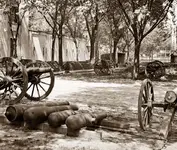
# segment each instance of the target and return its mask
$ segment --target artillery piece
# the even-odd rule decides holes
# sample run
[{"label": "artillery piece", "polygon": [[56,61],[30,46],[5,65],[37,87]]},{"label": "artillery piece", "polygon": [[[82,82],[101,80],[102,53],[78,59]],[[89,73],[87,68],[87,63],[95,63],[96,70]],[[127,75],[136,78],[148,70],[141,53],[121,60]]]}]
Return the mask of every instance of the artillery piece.
[{"label": "artillery piece", "polygon": [[94,67],[94,72],[98,75],[109,75],[113,74],[114,70],[113,62],[112,62],[108,60],[101,59],[101,60],[95,62]]},{"label": "artillery piece", "polygon": [[171,127],[177,108],[177,88],[171,91],[167,91],[164,98],[164,101],[160,102],[155,102],[154,97],[154,92],[153,85],[150,79],[147,79],[143,80],[140,90],[138,100],[138,119],[140,127],[143,131],[144,131],[152,125],[151,121],[152,121],[153,110],[155,107],[159,107],[164,109],[164,113],[167,109],[170,110],[171,115],[168,117],[167,121],[167,126],[165,126],[165,130],[162,129],[160,132],[164,137],[166,139],[171,129]]},{"label": "artillery piece", "polygon": [[26,66],[22,65],[22,63],[16,59],[15,58],[7,57],[2,57],[4,58],[0,58],[0,100],[7,100],[6,102],[9,104],[14,104],[20,102],[20,101],[24,96],[29,99],[32,100],[37,101],[41,100],[45,98],[49,95],[53,88],[54,84],[54,75],[53,71],[49,65],[45,62],[39,60],[35,61],[32,61],[26,64]]},{"label": "artillery piece", "polygon": [[165,67],[163,63],[160,61],[156,60],[151,62],[150,62],[146,65],[145,69],[145,73],[148,78],[154,79],[158,79],[163,76],[165,75]]}]

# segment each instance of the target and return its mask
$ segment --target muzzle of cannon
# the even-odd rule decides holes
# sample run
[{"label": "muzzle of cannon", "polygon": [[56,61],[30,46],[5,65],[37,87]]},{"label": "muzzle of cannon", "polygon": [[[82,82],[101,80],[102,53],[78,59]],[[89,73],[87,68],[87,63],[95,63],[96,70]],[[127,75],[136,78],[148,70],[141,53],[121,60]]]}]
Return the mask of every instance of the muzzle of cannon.
[{"label": "muzzle of cannon", "polygon": [[48,117],[48,123],[50,126],[55,128],[60,126],[64,124],[65,124],[66,119],[70,116],[73,115],[74,115],[77,113],[72,110],[66,110],[64,111],[51,113]]},{"label": "muzzle of cannon", "polygon": [[67,130],[67,135],[70,136],[78,136],[79,134],[80,129],[84,127],[94,126],[95,125],[100,123],[103,119],[107,117],[107,114],[102,114],[94,115],[90,114],[86,113],[88,114],[80,114],[72,115],[67,118],[65,124],[66,122]]},{"label": "muzzle of cannon", "polygon": [[52,102],[39,102],[36,104],[23,104],[11,105],[7,107],[5,114],[6,117],[10,122],[23,121],[23,115],[25,111],[26,110],[31,107],[49,106],[58,106],[65,105],[69,105],[69,102],[67,101],[60,102],[56,102],[50,101]]},{"label": "muzzle of cannon", "polygon": [[23,116],[24,120],[28,127],[29,126],[31,128],[35,128],[38,124],[42,123],[47,120],[48,117],[51,113],[60,111],[69,110],[78,110],[78,107],[75,105],[65,105],[61,106],[56,106],[50,107],[46,106],[40,107],[42,106],[36,107],[32,107],[28,109],[25,111]]},{"label": "muzzle of cannon", "polygon": [[176,88],[171,91],[167,91],[165,95],[165,99],[164,97],[165,102],[169,103],[170,104],[174,103],[177,99],[177,88]]}]

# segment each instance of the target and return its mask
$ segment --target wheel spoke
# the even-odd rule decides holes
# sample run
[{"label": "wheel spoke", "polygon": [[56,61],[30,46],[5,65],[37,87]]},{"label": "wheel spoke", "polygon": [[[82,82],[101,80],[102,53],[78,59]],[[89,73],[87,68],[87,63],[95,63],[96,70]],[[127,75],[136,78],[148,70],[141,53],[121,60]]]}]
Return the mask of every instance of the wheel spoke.
[{"label": "wheel spoke", "polygon": [[144,111],[143,120],[144,127],[146,127],[148,118],[148,107],[146,107],[146,111]]},{"label": "wheel spoke", "polygon": [[13,94],[14,92],[16,96],[17,97],[18,97],[18,93],[16,91],[14,87],[12,87]]},{"label": "wheel spoke", "polygon": [[33,89],[32,90],[31,97],[33,97],[35,86],[35,84],[33,84]]},{"label": "wheel spoke", "polygon": [[45,92],[47,91],[42,87],[40,83],[39,82],[39,85],[43,90]]},{"label": "wheel spoke", "polygon": [[12,76],[13,77],[18,77],[22,74],[18,74],[20,73],[20,68],[16,69],[18,70],[15,70]]},{"label": "wheel spoke", "polygon": [[143,97],[145,103],[147,100],[143,92]]},{"label": "wheel spoke", "polygon": [[40,96],[40,94],[39,89],[37,83],[36,85],[38,96],[39,98]]},{"label": "wheel spoke", "polygon": [[39,82],[42,83],[46,85],[50,85],[51,84],[41,81]]},{"label": "wheel spoke", "polygon": [[146,100],[148,100],[148,93],[147,86],[146,84],[144,88]]},{"label": "wheel spoke", "polygon": [[28,86],[27,91],[30,89],[33,84],[31,83],[29,87]]},{"label": "wheel spoke", "polygon": [[39,78],[41,79],[45,79],[50,77],[50,75],[46,75],[48,76],[43,76]]},{"label": "wheel spoke", "polygon": [[13,72],[14,63],[11,63],[12,66],[11,67],[9,74],[11,76]]},{"label": "wheel spoke", "polygon": [[[21,89],[22,90],[23,89],[22,86],[18,85],[18,84],[13,82],[12,84],[17,87]],[[23,84],[22,83],[22,85],[23,85]]]},{"label": "wheel spoke", "polygon": [[152,110],[153,109],[149,108],[148,115],[148,124],[150,124],[150,120],[152,115]]}]

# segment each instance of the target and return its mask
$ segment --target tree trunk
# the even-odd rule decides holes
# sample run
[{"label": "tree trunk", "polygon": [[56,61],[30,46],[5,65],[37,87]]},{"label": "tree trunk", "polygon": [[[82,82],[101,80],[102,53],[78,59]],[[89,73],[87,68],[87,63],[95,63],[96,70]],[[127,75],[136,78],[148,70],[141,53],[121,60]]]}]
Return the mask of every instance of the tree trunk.
[{"label": "tree trunk", "polygon": [[60,66],[63,66],[63,53],[62,49],[63,37],[62,30],[62,26],[60,26],[59,29],[58,39],[59,47],[59,54],[58,52],[59,56],[58,58],[59,60],[58,59]]},{"label": "tree trunk", "polygon": [[129,62],[129,57],[130,51],[130,47],[131,46],[127,45],[127,59],[126,60],[128,64]]},{"label": "tree trunk", "polygon": [[116,65],[117,61],[116,59],[117,51],[117,47],[118,41],[114,40],[113,45],[113,61]]},{"label": "tree trunk", "polygon": [[52,36],[52,44],[51,57],[52,55],[51,60],[52,61],[54,61],[55,47],[56,35],[55,31],[53,31]]},{"label": "tree trunk", "polygon": [[134,59],[133,73],[133,79],[137,79],[139,74],[139,54],[140,50],[141,42],[137,40],[135,40],[135,46]]},{"label": "tree trunk", "polygon": [[77,45],[76,47],[76,60],[78,63],[79,59],[79,49]]},{"label": "tree trunk", "polygon": [[74,39],[74,43],[76,48],[76,60],[78,63],[79,59],[79,52],[78,43],[76,39]]},{"label": "tree trunk", "polygon": [[15,58],[19,57],[17,55],[17,38],[15,38],[14,40],[13,38],[14,46],[14,58]]},{"label": "tree trunk", "polygon": [[94,49],[95,45],[95,40],[92,38],[90,42],[91,47],[90,48],[90,61],[92,62],[94,60],[95,54],[94,56],[95,52],[95,47]]},{"label": "tree trunk", "polygon": [[109,41],[110,53],[110,61],[113,61],[112,54],[112,39],[109,35]]},{"label": "tree trunk", "polygon": [[98,61],[99,59],[99,43],[98,38],[95,43],[95,61]]},{"label": "tree trunk", "polygon": [[10,41],[10,57],[17,58],[17,39],[15,38],[11,38]]},{"label": "tree trunk", "polygon": [[55,44],[57,32],[57,23],[58,9],[59,2],[57,1],[56,0],[55,11],[54,22],[52,34],[52,47],[51,54],[52,52],[51,57],[52,55],[51,60],[54,61],[55,49]]}]

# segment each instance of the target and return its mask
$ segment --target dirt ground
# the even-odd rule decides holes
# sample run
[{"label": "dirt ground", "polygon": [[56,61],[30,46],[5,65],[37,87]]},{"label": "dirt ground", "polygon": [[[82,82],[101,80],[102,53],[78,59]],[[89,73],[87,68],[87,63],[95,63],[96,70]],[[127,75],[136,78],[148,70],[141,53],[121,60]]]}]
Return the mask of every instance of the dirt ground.
[{"label": "dirt ground", "polygon": [[[118,121],[120,125],[119,131],[113,131],[102,129],[98,129],[94,131],[88,131],[84,129],[81,132],[81,136],[76,138],[65,136],[67,135],[35,130],[31,131],[26,129],[22,126],[17,126],[2,124],[0,124],[0,150],[12,149],[15,150],[108,150],[143,150],[170,150],[177,149],[177,126],[177,121],[174,122],[171,135],[165,141],[159,134],[161,120],[163,119],[164,113],[162,109],[155,109],[152,128],[143,133],[140,129],[137,118],[137,108],[139,89],[142,81],[133,81],[129,79],[119,79],[103,77],[87,76],[86,77],[80,76],[57,76],[54,88],[52,92],[46,100],[48,101],[53,100],[60,101],[65,100],[78,105],[80,110],[83,111],[95,113],[99,113],[104,112],[108,114],[107,119]],[[163,101],[166,90],[173,90],[177,84],[177,81],[173,81],[169,82],[165,81],[154,81],[155,101]],[[3,114],[5,110],[5,107],[1,109]]]}]

